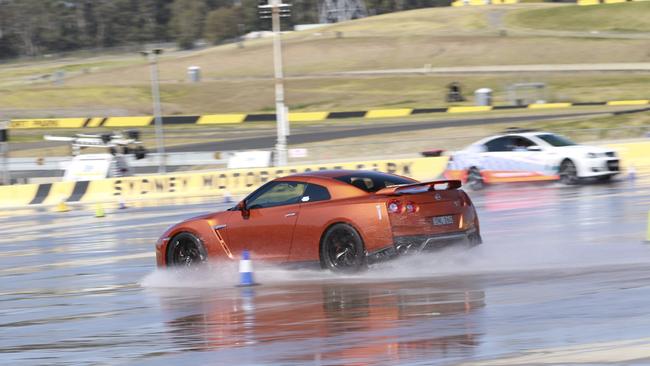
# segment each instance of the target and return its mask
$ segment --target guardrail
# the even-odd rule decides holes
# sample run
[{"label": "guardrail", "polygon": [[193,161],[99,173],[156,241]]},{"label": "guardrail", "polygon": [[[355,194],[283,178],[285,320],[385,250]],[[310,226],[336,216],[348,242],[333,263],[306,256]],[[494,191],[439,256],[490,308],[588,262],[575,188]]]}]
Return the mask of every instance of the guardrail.
[{"label": "guardrail", "polygon": [[451,7],[473,6],[494,5],[500,5],[517,4],[520,0],[459,0],[451,3]]},{"label": "guardrail", "polygon": [[577,0],[577,4],[581,6],[587,6],[603,4],[612,4],[619,3],[630,2],[649,1],[647,0]]},{"label": "guardrail", "polygon": [[39,204],[54,205],[62,202],[73,203],[115,202],[123,200],[155,199],[176,197],[240,195],[251,191],[263,183],[278,177],[296,173],[327,169],[378,170],[412,177],[421,180],[434,178],[440,175],[446,166],[447,157],[439,158],[420,158],[346,162],[323,164],[293,165],[278,167],[222,170],[159,175],[152,175],[73,182],[63,182],[0,186],[0,208],[32,206]]},{"label": "guardrail", "polygon": [[[58,170],[65,170],[66,166],[73,160],[71,156],[60,157],[14,157],[8,159],[10,171]],[[208,152],[184,152],[180,153],[166,153],[166,165],[169,166],[226,165],[227,159],[216,159],[214,153]],[[153,167],[158,166],[159,162],[157,153],[150,153],[143,159],[138,160],[134,157],[130,155],[123,155],[127,161],[128,165],[135,168],[142,167]]]}]

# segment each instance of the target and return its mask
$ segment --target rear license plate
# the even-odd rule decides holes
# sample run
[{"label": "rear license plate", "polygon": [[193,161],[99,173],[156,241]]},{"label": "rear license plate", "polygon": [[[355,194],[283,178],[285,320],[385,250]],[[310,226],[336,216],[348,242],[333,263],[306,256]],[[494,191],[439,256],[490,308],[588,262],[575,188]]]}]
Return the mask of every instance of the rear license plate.
[{"label": "rear license plate", "polygon": [[445,216],[441,216],[433,217],[432,219],[433,225],[437,226],[442,225],[446,225],[453,224],[453,216],[451,215],[447,215]]}]

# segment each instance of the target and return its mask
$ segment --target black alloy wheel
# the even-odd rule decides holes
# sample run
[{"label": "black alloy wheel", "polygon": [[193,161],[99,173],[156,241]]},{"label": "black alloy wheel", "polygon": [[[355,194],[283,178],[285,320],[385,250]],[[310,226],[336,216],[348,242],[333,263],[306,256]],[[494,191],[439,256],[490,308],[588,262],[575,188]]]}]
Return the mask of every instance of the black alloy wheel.
[{"label": "black alloy wheel", "polygon": [[320,253],[322,266],[335,272],[357,272],[366,266],[364,244],[358,232],[351,226],[347,224],[340,223],[334,225],[328,229],[322,239]]},{"label": "black alloy wheel", "polygon": [[479,233],[474,233],[470,235],[469,236],[468,238],[470,246],[476,246],[482,244],[483,242],[482,238]]},{"label": "black alloy wheel", "polygon": [[207,260],[207,253],[201,241],[197,237],[192,234],[184,232],[176,235],[171,240],[168,245],[167,252],[167,260],[168,266],[177,267],[195,267],[206,262]]}]

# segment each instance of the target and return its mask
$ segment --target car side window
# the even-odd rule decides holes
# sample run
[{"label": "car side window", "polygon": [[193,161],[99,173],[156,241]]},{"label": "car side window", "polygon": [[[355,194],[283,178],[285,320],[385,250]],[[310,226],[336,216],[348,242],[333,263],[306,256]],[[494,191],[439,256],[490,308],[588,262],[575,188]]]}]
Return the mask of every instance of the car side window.
[{"label": "car side window", "polygon": [[305,192],[307,185],[306,183],[296,182],[280,181],[278,182],[273,182],[256,193],[247,200],[246,204],[249,209],[264,208],[286,205],[299,203]]},{"label": "car side window", "polygon": [[512,151],[527,151],[528,146],[535,146],[536,144],[532,141],[527,138],[519,136],[511,136],[511,145],[510,147]]},{"label": "car side window", "polygon": [[507,136],[496,138],[485,143],[488,152],[498,152],[511,151],[511,137]]},{"label": "car side window", "polygon": [[319,185],[313,184],[309,184],[306,190],[304,195],[301,200],[303,202],[312,202],[329,200],[331,197],[329,191],[324,187]]}]

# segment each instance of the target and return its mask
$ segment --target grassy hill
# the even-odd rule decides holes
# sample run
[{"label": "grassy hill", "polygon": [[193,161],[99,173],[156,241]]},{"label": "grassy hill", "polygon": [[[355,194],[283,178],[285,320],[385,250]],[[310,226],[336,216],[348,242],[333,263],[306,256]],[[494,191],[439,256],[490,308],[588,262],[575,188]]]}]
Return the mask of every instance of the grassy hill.
[{"label": "grassy hill", "polygon": [[507,18],[512,24],[525,27],[541,29],[551,29],[593,31],[638,32],[650,32],[650,2],[632,2],[612,4],[604,4],[592,6],[567,6],[542,9],[515,11]]},{"label": "grassy hill", "polygon": [[[424,9],[376,16],[306,31],[286,33],[283,37],[287,102],[292,110],[342,110],[384,107],[444,105],[445,86],[452,81],[461,81],[469,91],[485,86],[496,89],[496,102],[505,103],[504,88],[513,82],[545,81],[549,88],[549,99],[581,101],[647,97],[648,74],[568,74],[564,73],[471,75],[343,76],[334,73],[346,71],[449,66],[637,62],[650,62],[647,37],[601,38],[588,32],[571,33],[590,28],[574,28],[576,13],[601,11],[588,19],[607,19],[607,9],[626,14],[628,27],[643,31],[648,23],[647,3],[626,3],[615,5],[584,7],[549,4],[526,4],[502,6]],[[35,116],[150,114],[149,71],[146,61],[135,52],[121,55],[96,55],[0,65],[0,112],[7,116]],[[243,48],[231,44],[189,52],[171,51],[162,56],[160,64],[161,88],[164,114],[183,114],[273,111],[272,51],[270,38],[245,41]],[[201,83],[191,84],[186,81],[186,69],[190,66],[201,66],[204,79]],[[56,86],[44,76],[65,69],[67,77],[63,85]],[[546,26],[556,33],[529,31],[539,25]]]}]

